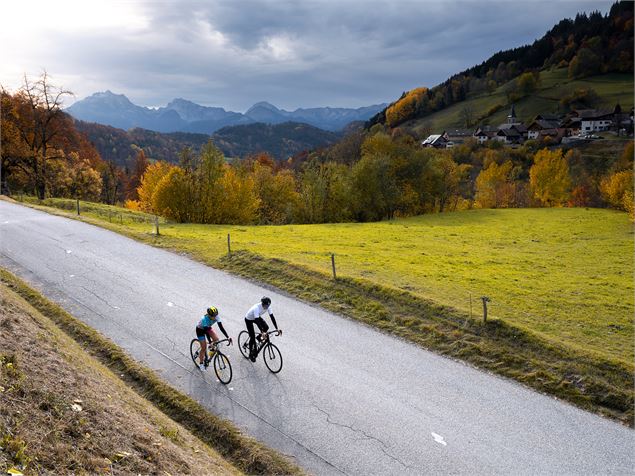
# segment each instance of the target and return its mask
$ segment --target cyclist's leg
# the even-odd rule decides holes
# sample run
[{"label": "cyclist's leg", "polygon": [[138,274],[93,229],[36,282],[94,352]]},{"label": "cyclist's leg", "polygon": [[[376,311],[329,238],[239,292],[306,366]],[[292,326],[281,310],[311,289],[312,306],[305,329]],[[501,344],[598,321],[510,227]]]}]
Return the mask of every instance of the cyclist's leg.
[{"label": "cyclist's leg", "polygon": [[199,361],[201,365],[204,364],[204,360],[206,353],[206,343],[205,332],[204,330],[197,327],[196,328],[196,335],[199,342],[200,348],[199,357]]},{"label": "cyclist's leg", "polygon": [[212,341],[216,343],[217,341],[218,343],[219,338],[217,334],[214,330],[210,328],[209,335]]},{"label": "cyclist's leg", "polygon": [[[268,331],[269,327],[264,319],[260,317],[259,317],[255,319],[255,321],[262,335]],[[266,335],[263,335],[263,339],[266,338]]]},{"label": "cyclist's leg", "polygon": [[245,319],[245,321],[247,329],[249,336],[249,343],[250,357],[251,355],[252,357],[255,352],[255,334],[254,330],[253,321],[248,319]]}]

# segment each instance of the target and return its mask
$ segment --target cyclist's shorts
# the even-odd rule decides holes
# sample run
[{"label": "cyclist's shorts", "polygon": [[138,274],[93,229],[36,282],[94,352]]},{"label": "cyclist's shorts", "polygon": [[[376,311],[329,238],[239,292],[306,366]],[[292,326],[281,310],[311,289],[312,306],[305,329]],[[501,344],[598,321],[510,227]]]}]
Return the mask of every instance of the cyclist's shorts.
[{"label": "cyclist's shorts", "polygon": [[200,341],[205,341],[206,336],[206,332],[202,329],[198,327],[196,327],[196,331],[197,339]]}]

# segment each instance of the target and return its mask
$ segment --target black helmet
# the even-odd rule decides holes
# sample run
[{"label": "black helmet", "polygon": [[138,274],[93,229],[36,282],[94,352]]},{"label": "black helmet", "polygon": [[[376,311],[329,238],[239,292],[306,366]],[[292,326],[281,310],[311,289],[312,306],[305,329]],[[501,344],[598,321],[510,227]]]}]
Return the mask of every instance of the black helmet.
[{"label": "black helmet", "polygon": [[212,317],[214,317],[218,315],[218,310],[216,307],[212,306],[207,309],[207,314],[211,316]]},{"label": "black helmet", "polygon": [[271,303],[271,299],[270,298],[265,296],[266,297],[261,298],[261,302],[264,307],[268,307]]}]

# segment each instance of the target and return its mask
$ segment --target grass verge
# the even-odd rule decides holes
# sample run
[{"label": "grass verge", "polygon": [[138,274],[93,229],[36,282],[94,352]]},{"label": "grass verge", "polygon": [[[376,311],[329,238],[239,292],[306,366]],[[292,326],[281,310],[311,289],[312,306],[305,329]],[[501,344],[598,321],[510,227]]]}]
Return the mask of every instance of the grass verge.
[{"label": "grass verge", "polygon": [[[436,352],[471,363],[476,366],[516,380],[535,389],[568,401],[582,408],[606,415],[633,427],[633,364],[595,349],[569,343],[552,337],[548,338],[523,326],[495,319],[486,323],[471,319],[464,310],[442,305],[407,290],[399,290],[362,278],[340,278],[335,282],[328,274],[280,259],[266,257],[247,251],[234,252],[231,256],[219,257],[219,253],[210,251],[214,244],[203,246],[194,239],[181,237],[174,233],[159,237],[152,235],[148,226],[136,227],[107,222],[103,218],[82,216],[81,219],[152,245],[190,254],[193,258],[212,266],[252,279],[263,281],[307,301],[380,328]],[[53,213],[74,218],[78,217],[46,207],[35,207]]]},{"label": "grass verge", "polygon": [[34,308],[50,319],[61,329],[81,345],[93,356],[112,370],[121,375],[121,379],[140,395],[151,402],[174,421],[180,424],[241,470],[249,474],[302,474],[301,470],[275,451],[244,435],[230,423],[215,416],[191,398],[179,392],[159,378],[155,373],[130,358],[117,346],[88,326],[75,318],[58,306],[48,300],[21,280],[4,269],[0,269],[0,281],[6,286],[25,300]]}]

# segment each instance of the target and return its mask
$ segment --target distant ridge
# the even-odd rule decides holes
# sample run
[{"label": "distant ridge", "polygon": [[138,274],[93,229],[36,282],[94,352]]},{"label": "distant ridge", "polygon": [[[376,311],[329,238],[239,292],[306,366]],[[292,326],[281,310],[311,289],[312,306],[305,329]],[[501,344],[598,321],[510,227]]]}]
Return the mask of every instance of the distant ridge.
[{"label": "distant ridge", "polygon": [[98,92],[75,103],[65,110],[78,120],[106,125],[126,130],[133,128],[140,128],[160,132],[186,132],[210,134],[226,126],[252,124],[258,122],[269,124],[279,124],[290,121],[306,123],[319,128],[331,131],[339,131],[354,121],[365,121],[384,108],[387,104],[381,104],[354,109],[325,107],[321,108],[297,109],[293,111],[282,110],[267,102],[257,102],[243,114],[226,110],[220,107],[211,107],[203,106],[182,98],[176,98],[163,107],[153,109],[135,105],[124,94],[116,94],[108,90],[104,92]]}]

